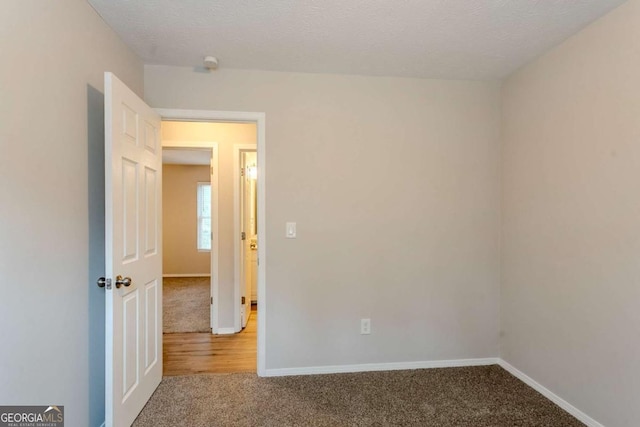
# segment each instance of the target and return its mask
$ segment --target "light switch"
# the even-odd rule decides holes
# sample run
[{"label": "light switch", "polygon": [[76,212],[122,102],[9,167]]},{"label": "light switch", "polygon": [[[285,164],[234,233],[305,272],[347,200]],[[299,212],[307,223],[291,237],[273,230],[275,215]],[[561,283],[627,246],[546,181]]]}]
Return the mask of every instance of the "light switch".
[{"label": "light switch", "polygon": [[286,225],[286,238],[292,238],[290,239],[296,238],[296,223],[294,222],[287,222]]}]

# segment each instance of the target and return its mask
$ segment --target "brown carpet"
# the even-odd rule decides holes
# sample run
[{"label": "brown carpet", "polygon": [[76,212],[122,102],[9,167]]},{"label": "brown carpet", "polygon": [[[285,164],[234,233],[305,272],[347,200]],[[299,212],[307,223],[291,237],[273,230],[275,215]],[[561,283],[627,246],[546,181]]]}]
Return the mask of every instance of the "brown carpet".
[{"label": "brown carpet", "polygon": [[461,426],[481,427],[486,426],[583,426],[580,422],[497,365],[492,366],[286,377],[260,378],[253,374],[227,374],[166,377],[134,423],[136,427],[193,426],[430,426],[436,427]]},{"label": "brown carpet", "polygon": [[210,278],[206,277],[196,277],[192,278],[163,278],[163,333],[196,332],[210,332]]}]

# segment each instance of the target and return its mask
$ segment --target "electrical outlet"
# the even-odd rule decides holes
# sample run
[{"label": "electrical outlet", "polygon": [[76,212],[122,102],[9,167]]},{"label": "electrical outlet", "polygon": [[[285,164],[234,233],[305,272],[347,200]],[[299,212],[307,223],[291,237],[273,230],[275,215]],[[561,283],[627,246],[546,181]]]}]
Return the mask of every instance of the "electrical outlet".
[{"label": "electrical outlet", "polygon": [[371,332],[371,319],[367,319],[369,318],[365,319],[361,319],[361,334],[370,334]]}]

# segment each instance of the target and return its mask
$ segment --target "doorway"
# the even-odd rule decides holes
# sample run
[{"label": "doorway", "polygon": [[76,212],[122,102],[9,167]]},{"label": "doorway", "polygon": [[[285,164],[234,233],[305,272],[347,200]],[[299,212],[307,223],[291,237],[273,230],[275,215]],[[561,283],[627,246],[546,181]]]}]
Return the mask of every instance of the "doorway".
[{"label": "doorway", "polygon": [[164,146],[162,151],[163,211],[162,219],[163,237],[163,333],[209,333],[213,330],[212,283],[216,252],[212,250],[213,239],[212,224],[217,222],[217,206],[217,185],[212,185],[214,178],[212,165],[217,162],[217,148],[214,142],[210,147],[189,146],[185,143]]},{"label": "doorway", "polygon": [[[164,351],[165,375],[177,375],[199,373],[232,372],[256,372],[258,347],[257,342],[259,317],[255,311],[252,321],[243,325],[236,325],[235,319],[242,309],[240,298],[235,298],[236,293],[235,284],[237,278],[234,266],[239,261],[248,266],[253,252],[256,267],[242,276],[242,282],[259,284],[257,271],[259,218],[258,205],[259,192],[257,147],[258,133],[257,123],[219,121],[215,120],[167,120],[163,113],[162,132],[162,148],[208,143],[216,146],[217,159],[211,163],[211,186],[218,188],[213,193],[217,199],[217,208],[212,208],[211,214],[212,246],[211,281],[212,285],[211,304],[212,334],[165,335]],[[253,181],[246,184],[244,188],[248,195],[252,195],[252,199],[245,199],[247,224],[253,222],[252,231],[246,253],[249,261],[238,260],[235,249],[236,245],[234,228],[236,220],[235,185],[234,172],[236,164],[234,157],[236,141],[253,154],[243,159],[252,169]],[[248,304],[245,320],[251,315],[251,294],[243,295]]]}]

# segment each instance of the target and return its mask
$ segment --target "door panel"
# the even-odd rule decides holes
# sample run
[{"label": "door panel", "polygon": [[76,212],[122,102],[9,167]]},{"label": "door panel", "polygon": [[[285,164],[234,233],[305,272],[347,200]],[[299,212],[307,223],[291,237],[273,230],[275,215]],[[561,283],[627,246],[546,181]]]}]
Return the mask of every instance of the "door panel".
[{"label": "door panel", "polygon": [[123,250],[123,262],[129,262],[137,260],[138,238],[138,222],[137,218],[138,210],[138,181],[138,163],[123,157],[122,161],[122,219],[124,235],[122,241],[124,245]]},{"label": "door panel", "polygon": [[[161,156],[158,139],[160,124],[159,116],[111,73],[105,73],[105,183],[106,205],[105,227],[106,231],[106,275],[113,280],[106,292],[106,391],[105,396],[106,426],[126,426],[132,423],[160,382],[162,375],[162,302],[161,213]],[[119,287],[116,281],[118,276],[125,278]]]},{"label": "door panel", "polygon": [[146,305],[145,310],[145,332],[144,336],[145,340],[145,376],[149,371],[158,361],[159,351],[157,331],[159,330],[160,326],[158,322],[159,314],[159,308],[158,304],[159,296],[158,290],[159,288],[157,279],[145,284],[145,301]]},{"label": "door panel", "polygon": [[122,354],[123,360],[123,364],[122,380],[124,401],[132,391],[137,387],[139,380],[138,370],[139,360],[138,335],[139,302],[137,289],[131,292],[123,298],[123,350]]},{"label": "door panel", "polygon": [[145,228],[145,256],[155,255],[157,249],[158,229],[158,212],[156,208],[157,204],[156,196],[158,191],[156,187],[157,186],[156,171],[145,166],[145,178],[144,182],[145,196]]}]

